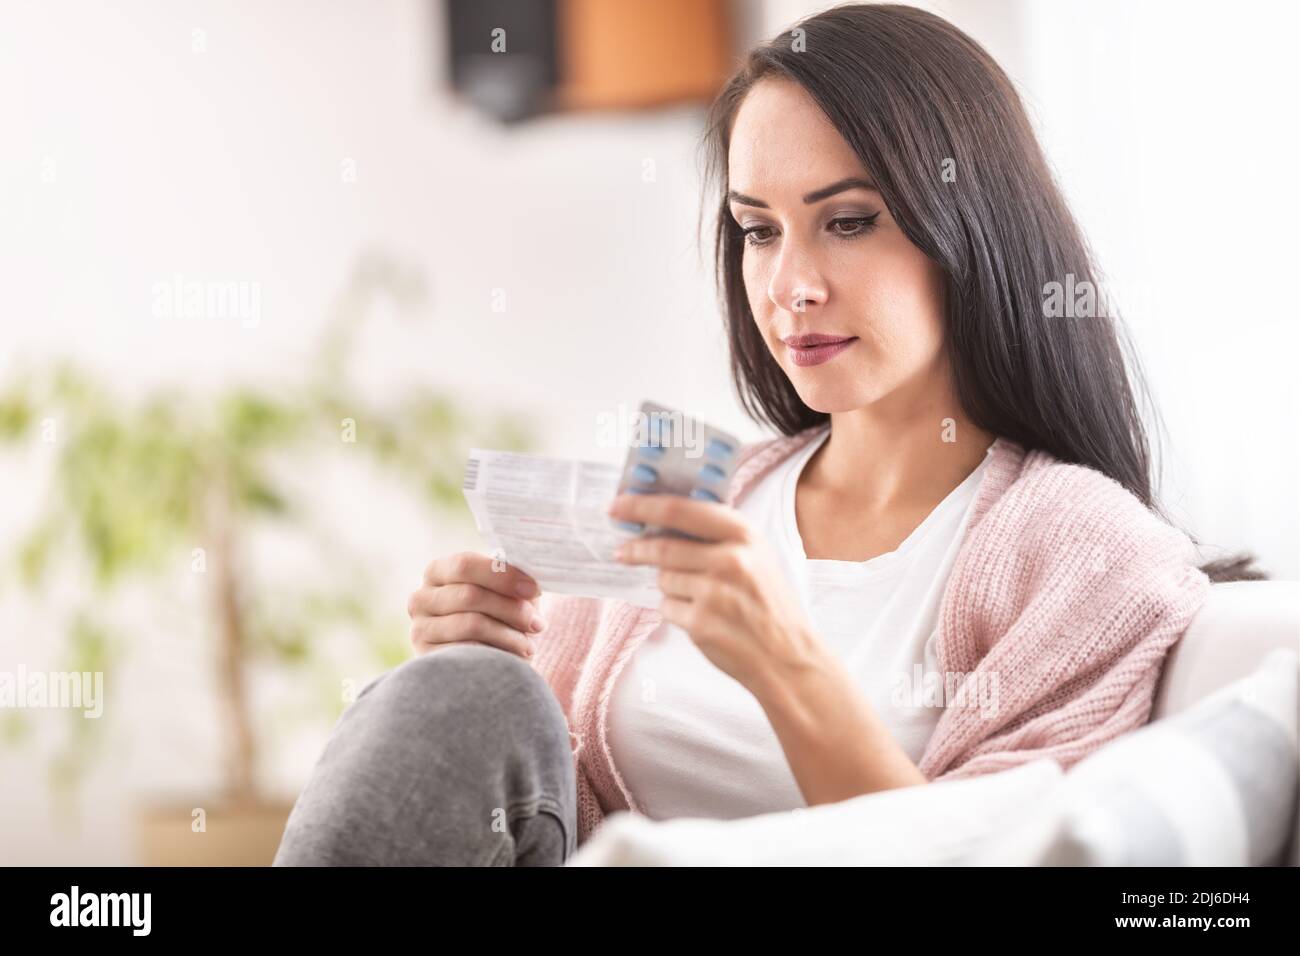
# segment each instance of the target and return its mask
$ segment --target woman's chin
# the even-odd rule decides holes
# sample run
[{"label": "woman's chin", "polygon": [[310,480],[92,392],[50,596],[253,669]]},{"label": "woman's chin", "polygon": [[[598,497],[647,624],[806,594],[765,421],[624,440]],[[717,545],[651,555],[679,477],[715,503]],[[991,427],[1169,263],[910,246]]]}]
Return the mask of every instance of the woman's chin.
[{"label": "woman's chin", "polygon": [[797,389],[803,403],[813,410],[819,413],[831,414],[856,410],[872,402],[874,396],[862,394],[861,389],[825,387],[810,387],[806,386]]},{"label": "woman's chin", "polygon": [[875,404],[896,393],[903,383],[895,377],[895,369],[883,370],[868,363],[863,363],[857,366],[833,370],[824,366],[785,368],[786,373],[803,403],[816,412],[830,414],[853,411]]}]

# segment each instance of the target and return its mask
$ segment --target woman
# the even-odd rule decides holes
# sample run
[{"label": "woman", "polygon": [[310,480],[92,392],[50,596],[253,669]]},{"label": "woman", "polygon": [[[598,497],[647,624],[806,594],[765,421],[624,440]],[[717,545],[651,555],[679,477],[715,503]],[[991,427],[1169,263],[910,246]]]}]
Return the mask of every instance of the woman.
[{"label": "woman", "polygon": [[1202,602],[1210,582],[1254,575],[1239,561],[1197,569],[1191,541],[1155,511],[1148,445],[1112,317],[1096,301],[1096,272],[1006,76],[980,47],[945,21],[913,7],[846,5],[809,18],[752,53],[712,106],[706,138],[721,184],[716,247],[735,381],[747,411],[783,436],[744,448],[727,506],[657,495],[620,497],[611,515],[676,527],[701,539],[634,539],[620,559],[659,567],[660,608],[545,594],[519,570],[494,571],[487,556],[463,554],[434,561],[409,605],[418,657],[371,683],[341,719],[288,825],[276,863],[561,864],[610,812],[729,818],[843,800],[856,795],[993,771],[1048,756],[1067,766],[1148,719],[1162,662]]}]

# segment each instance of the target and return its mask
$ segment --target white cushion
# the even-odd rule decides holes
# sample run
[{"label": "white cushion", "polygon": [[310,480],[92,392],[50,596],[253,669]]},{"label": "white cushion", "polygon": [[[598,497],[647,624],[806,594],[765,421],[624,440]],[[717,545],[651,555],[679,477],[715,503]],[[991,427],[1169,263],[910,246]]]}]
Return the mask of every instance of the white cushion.
[{"label": "white cushion", "polygon": [[1057,762],[1044,758],[1000,773],[872,793],[837,803],[730,820],[682,818],[659,822],[626,811],[611,814],[565,865],[582,866],[952,865],[967,862],[984,844],[1008,837],[1034,805],[1045,798],[1061,783],[1064,774]]},{"label": "white cushion", "polygon": [[[1229,866],[1290,864],[1288,845],[1300,800],[1300,758],[1297,753],[1297,675],[1300,653],[1280,647],[1268,653],[1254,672],[1217,690],[1188,709],[1119,738],[1073,766],[1051,800],[1036,810],[1018,835],[1012,862],[1077,866]],[[1000,862],[996,847],[983,862]]]},{"label": "white cushion", "polygon": [[1300,761],[1297,756],[1297,652],[1280,648],[1268,653],[1256,671],[1214,692],[1183,712],[1158,720],[1103,747],[1064,773],[1056,762],[1044,758],[1007,771],[870,794],[837,803],[726,821],[688,818],[657,822],[625,811],[611,815],[567,863],[574,866],[663,865],[1238,865],[1289,862],[1282,854],[1297,814]]},{"label": "white cushion", "polygon": [[1275,648],[1300,649],[1300,581],[1240,581],[1214,585],[1183,636],[1170,651],[1164,665],[1153,708],[1152,722],[1188,709],[1214,691],[1254,671],[1266,655]]}]

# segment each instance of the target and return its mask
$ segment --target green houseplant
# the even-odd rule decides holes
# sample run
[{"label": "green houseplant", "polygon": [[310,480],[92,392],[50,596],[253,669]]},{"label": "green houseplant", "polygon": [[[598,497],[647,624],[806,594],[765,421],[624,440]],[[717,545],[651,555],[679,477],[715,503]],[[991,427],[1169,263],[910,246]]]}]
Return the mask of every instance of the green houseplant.
[{"label": "green houseplant", "polygon": [[[130,650],[130,635],[114,634],[101,611],[124,582],[158,579],[182,560],[203,574],[204,614],[213,640],[211,662],[222,746],[221,791],[183,806],[147,808],[142,818],[146,862],[269,863],[289,807],[266,796],[256,770],[261,740],[249,699],[248,678],[253,665],[305,669],[313,655],[314,632],[341,626],[367,647],[376,666],[393,667],[408,655],[404,621],[374,604],[361,562],[334,543],[325,550],[335,573],[313,582],[267,580],[249,573],[240,559],[240,542],[267,522],[319,540],[310,510],[299,506],[276,464],[290,457],[301,468],[350,446],[404,481],[434,517],[468,520],[460,486],[468,443],[528,451],[528,423],[513,415],[470,416],[450,396],[420,386],[397,390],[379,405],[350,382],[347,360],[377,297],[387,296],[409,315],[425,298],[420,276],[381,254],[360,259],[304,373],[267,389],[235,384],[213,395],[168,388],[126,404],[87,373],[67,363],[20,375],[0,393],[0,443],[30,442],[45,429],[54,431],[54,465],[44,504],[11,556],[11,577],[35,592],[59,566],[74,567],[88,582],[79,605],[67,612],[62,641],[69,671],[109,672]],[[74,720],[67,745],[50,763],[55,792],[72,788],[97,750],[96,721]],[[3,735],[12,742],[22,740],[21,716],[8,713]],[[212,840],[189,840],[198,819]],[[334,686],[334,715],[347,703]]]}]

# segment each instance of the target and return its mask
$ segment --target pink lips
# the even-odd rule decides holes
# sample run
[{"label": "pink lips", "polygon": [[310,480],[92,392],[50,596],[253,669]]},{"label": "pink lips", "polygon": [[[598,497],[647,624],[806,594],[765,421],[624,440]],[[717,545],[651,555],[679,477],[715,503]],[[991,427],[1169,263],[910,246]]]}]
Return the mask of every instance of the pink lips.
[{"label": "pink lips", "polygon": [[846,336],[815,333],[786,336],[781,340],[790,350],[794,363],[801,367],[814,366],[828,361],[849,347],[857,340],[857,336]]}]

